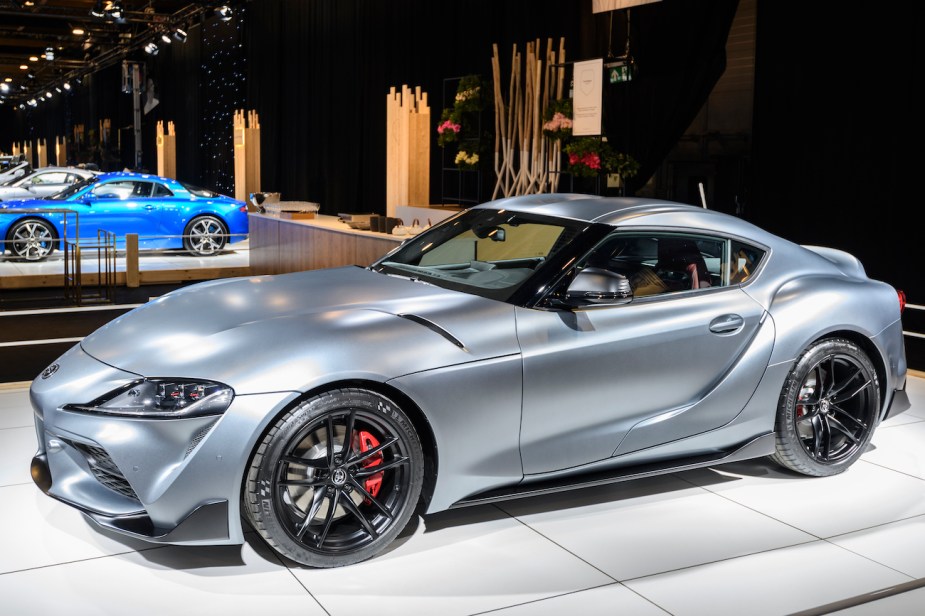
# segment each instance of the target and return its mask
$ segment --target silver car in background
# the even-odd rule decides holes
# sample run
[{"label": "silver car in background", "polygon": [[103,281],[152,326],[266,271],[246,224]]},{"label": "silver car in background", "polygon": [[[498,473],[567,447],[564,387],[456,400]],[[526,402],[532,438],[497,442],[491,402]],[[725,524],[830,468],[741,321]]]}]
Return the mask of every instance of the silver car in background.
[{"label": "silver car in background", "polygon": [[150,541],[190,545],[243,543],[242,516],[280,554],[311,567],[341,566],[370,558],[386,548],[415,514],[766,456],[801,475],[824,476],[843,472],[864,453],[879,422],[909,407],[902,326],[903,292],[867,277],[858,259],[838,250],[796,245],[729,215],[665,201],[548,194],[498,200],[466,210],[404,243],[369,267],[353,267],[205,282],[170,293],[118,318],[78,343],[36,378],[30,390],[40,447],[32,462],[32,477],[45,493],[77,508],[101,526]]},{"label": "silver car in background", "polygon": [[99,172],[75,167],[43,167],[32,171],[21,176],[10,179],[0,185],[0,201],[18,199],[34,199],[48,197],[57,193],[82,180],[99,174]]}]

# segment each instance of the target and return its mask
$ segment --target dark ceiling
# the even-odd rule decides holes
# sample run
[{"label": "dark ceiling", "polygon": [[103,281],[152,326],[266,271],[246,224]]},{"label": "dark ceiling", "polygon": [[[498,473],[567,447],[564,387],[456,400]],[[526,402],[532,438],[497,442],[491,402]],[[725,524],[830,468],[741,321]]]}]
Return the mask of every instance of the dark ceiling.
[{"label": "dark ceiling", "polygon": [[[64,83],[73,81],[118,62],[153,41],[159,41],[162,34],[172,37],[177,28],[186,30],[208,12],[219,10],[220,2],[190,2],[186,0],[111,0],[103,2],[96,0],[0,0],[0,85],[0,97],[6,98],[5,103],[18,103],[64,87]],[[93,16],[101,10],[104,16]]]}]

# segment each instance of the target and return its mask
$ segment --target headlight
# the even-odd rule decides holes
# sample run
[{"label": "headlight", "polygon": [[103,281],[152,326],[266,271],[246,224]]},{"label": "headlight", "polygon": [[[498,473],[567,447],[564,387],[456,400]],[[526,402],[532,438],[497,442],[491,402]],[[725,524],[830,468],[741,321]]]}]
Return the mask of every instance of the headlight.
[{"label": "headlight", "polygon": [[220,383],[199,380],[177,379],[145,379],[133,382],[109,393],[87,404],[70,404],[65,406],[64,410],[129,417],[156,418],[186,418],[222,414],[233,401],[234,393],[231,388]]}]

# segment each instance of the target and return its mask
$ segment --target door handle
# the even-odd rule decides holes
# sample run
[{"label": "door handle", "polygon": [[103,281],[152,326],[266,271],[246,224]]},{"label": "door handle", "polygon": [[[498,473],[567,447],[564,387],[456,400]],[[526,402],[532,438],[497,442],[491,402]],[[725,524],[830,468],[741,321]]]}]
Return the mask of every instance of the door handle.
[{"label": "door handle", "polygon": [[709,328],[711,332],[718,334],[725,334],[732,333],[742,328],[744,324],[744,320],[741,316],[734,314],[726,314],[713,319],[710,323]]}]

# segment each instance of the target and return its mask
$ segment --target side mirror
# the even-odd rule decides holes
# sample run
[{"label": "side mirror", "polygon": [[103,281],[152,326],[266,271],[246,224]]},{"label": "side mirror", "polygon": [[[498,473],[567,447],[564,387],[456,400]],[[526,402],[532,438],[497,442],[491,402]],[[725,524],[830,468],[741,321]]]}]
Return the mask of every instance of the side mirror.
[{"label": "side mirror", "polygon": [[588,267],[579,272],[569,286],[565,295],[565,299],[568,304],[575,307],[597,307],[621,305],[631,302],[633,298],[633,292],[629,280],[623,275],[601,268]]}]

